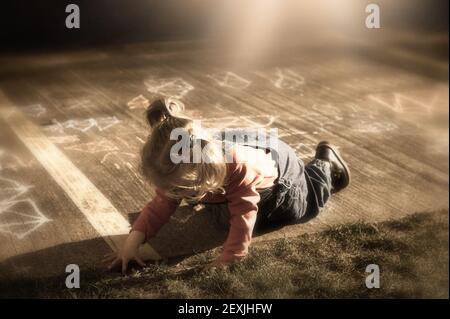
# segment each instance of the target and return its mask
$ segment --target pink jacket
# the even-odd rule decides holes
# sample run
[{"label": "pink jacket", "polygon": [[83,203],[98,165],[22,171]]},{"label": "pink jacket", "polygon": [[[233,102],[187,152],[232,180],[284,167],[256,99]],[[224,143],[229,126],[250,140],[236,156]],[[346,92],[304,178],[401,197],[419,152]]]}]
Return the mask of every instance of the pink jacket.
[{"label": "pink jacket", "polygon": [[[258,210],[259,195],[258,190],[272,186],[278,175],[276,164],[271,157],[271,153],[267,154],[262,150],[258,150],[252,147],[237,145],[232,148],[233,163],[227,163],[227,174],[224,195],[212,195],[206,196],[201,203],[227,202],[230,213],[230,226],[229,233],[223,247],[223,251],[219,263],[228,263],[242,258],[247,255]],[[134,224],[132,230],[144,232],[147,241],[155,236],[161,227],[169,221],[170,217],[175,211],[180,203],[165,196],[163,191],[157,189],[155,197],[144,207]]]}]

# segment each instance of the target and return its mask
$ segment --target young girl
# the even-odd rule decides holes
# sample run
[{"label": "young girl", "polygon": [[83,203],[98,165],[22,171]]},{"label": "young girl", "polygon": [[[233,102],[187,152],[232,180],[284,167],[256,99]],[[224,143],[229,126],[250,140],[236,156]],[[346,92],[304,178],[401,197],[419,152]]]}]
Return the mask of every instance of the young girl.
[{"label": "young girl", "polygon": [[[344,189],[350,182],[349,170],[336,148],[327,142],[319,143],[316,150],[315,159],[306,165],[297,157],[293,149],[283,142],[270,135],[266,138],[276,139],[276,143],[261,143],[261,139],[251,143],[248,140],[249,131],[243,130],[236,130],[229,134],[221,132],[215,136],[195,127],[192,120],[183,115],[184,107],[181,102],[170,99],[154,101],[147,109],[147,121],[151,128],[151,132],[142,150],[142,170],[144,175],[156,189],[155,197],[144,207],[135,223],[124,245],[110,266],[111,268],[121,265],[125,274],[129,261],[134,260],[140,265],[144,265],[138,254],[139,246],[156,235],[158,231],[169,219],[183,199],[191,202],[212,203],[227,202],[230,218],[228,235],[221,255],[214,265],[225,265],[243,258],[247,255],[254,227],[275,226],[304,222],[316,216],[332,194]],[[187,136],[188,143],[180,143],[180,134],[174,132],[181,129]],[[201,151],[201,160],[194,160],[197,150]]]}]

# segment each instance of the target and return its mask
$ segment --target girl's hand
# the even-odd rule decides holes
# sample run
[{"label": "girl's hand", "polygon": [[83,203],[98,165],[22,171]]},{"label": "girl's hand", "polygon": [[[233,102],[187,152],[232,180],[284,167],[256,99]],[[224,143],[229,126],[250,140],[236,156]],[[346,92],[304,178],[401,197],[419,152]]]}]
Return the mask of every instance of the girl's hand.
[{"label": "girl's hand", "polygon": [[124,275],[126,274],[129,262],[133,260],[137,262],[143,268],[145,264],[140,257],[138,253],[139,246],[144,242],[145,236],[142,232],[136,231],[132,231],[128,236],[126,240],[124,245],[117,254],[114,253],[107,256],[104,260],[104,262],[111,262],[108,268],[110,270],[121,265],[122,274]]}]

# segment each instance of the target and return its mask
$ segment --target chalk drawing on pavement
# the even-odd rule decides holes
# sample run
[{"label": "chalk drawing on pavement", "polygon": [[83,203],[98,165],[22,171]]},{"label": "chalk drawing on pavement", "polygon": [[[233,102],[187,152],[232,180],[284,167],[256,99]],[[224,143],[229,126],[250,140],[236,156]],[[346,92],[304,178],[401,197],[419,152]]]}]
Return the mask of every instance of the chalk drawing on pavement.
[{"label": "chalk drawing on pavement", "polygon": [[24,112],[32,117],[36,118],[40,117],[46,113],[47,111],[47,109],[40,104],[32,104],[34,105],[29,105],[22,108],[22,109]]},{"label": "chalk drawing on pavement", "polygon": [[81,152],[94,154],[95,153],[108,152],[117,151],[119,150],[117,146],[111,142],[105,139],[101,139],[103,140],[90,142],[80,144],[76,144],[68,146],[65,146],[64,149],[68,150],[77,151]]},{"label": "chalk drawing on pavement", "polygon": [[70,144],[80,142],[80,140],[78,136],[76,135],[65,135],[61,136],[50,136],[49,139],[52,143],[57,144]]},{"label": "chalk drawing on pavement", "polygon": [[226,108],[219,103],[216,103],[214,106],[214,108],[219,114],[231,116],[235,114],[234,112]]},{"label": "chalk drawing on pavement", "polygon": [[398,129],[398,125],[388,119],[380,120],[376,113],[372,110],[363,109],[358,105],[352,103],[348,103],[339,107],[333,105],[329,103],[325,104],[315,104],[311,107],[315,112],[310,113],[304,118],[317,122],[319,132],[330,126],[344,126],[346,129],[361,133],[371,133],[376,134],[384,132],[391,131]]},{"label": "chalk drawing on pavement", "polygon": [[139,95],[128,102],[127,105],[129,109],[146,109],[149,105],[149,100],[144,97],[143,95]]},{"label": "chalk drawing on pavement", "polygon": [[192,90],[194,89],[194,86],[187,82],[181,78],[178,77],[174,78],[163,78],[165,79],[157,78],[150,78],[144,81],[144,84],[149,92],[162,95],[166,97],[172,97],[178,99],[182,98]]},{"label": "chalk drawing on pavement", "polygon": [[305,84],[305,78],[301,75],[287,68],[276,68],[274,76],[270,80],[275,87],[281,89],[296,89]]},{"label": "chalk drawing on pavement", "polygon": [[43,225],[51,220],[45,216],[33,200],[29,198],[24,198],[32,186],[23,184],[13,179],[2,177],[0,175],[0,233],[13,235],[19,239],[22,239]]},{"label": "chalk drawing on pavement", "polygon": [[215,83],[222,87],[226,87],[236,89],[243,89],[247,87],[252,83],[248,80],[232,72],[228,71],[224,72],[220,72],[208,75],[207,76],[215,81]]},{"label": "chalk drawing on pavement", "polygon": [[89,110],[95,107],[95,106],[94,102],[89,99],[83,98],[81,99],[69,99],[63,102],[63,107],[68,108],[66,109],[71,110],[78,109],[76,110],[82,109]]},{"label": "chalk drawing on pavement", "polygon": [[18,156],[5,149],[0,148],[0,171],[7,170],[11,170],[16,172],[25,168],[27,168],[31,166],[31,161],[25,161],[23,160]]},{"label": "chalk drawing on pavement", "polygon": [[327,104],[314,104],[312,107],[313,110],[317,112],[323,112],[328,115],[328,116],[323,118],[330,118],[336,121],[341,121],[344,119],[343,115],[343,111],[338,108],[330,103],[325,103]]},{"label": "chalk drawing on pavement", "polygon": [[15,200],[29,191],[32,187],[33,186],[23,184],[18,182],[15,180],[7,178],[0,176],[0,187],[1,191],[0,198],[0,203],[3,203]]},{"label": "chalk drawing on pavement", "polygon": [[351,127],[354,130],[361,133],[374,133],[374,134],[386,132],[391,131],[398,129],[398,127],[396,124],[389,122],[375,122],[368,120],[366,121],[360,121]]},{"label": "chalk drawing on pavement", "polygon": [[61,123],[56,120],[52,120],[53,124],[46,127],[43,129],[51,133],[64,134],[66,130],[73,130],[85,133],[92,129],[96,128],[100,132],[104,131],[116,125],[121,122],[116,116],[109,116],[107,117],[81,119],[76,120],[72,119]]},{"label": "chalk drawing on pavement", "polygon": [[43,225],[51,221],[51,219],[47,218],[41,211],[34,201],[28,198],[21,200],[13,201],[5,203],[0,203],[0,233],[8,233],[20,239],[22,239]]},{"label": "chalk drawing on pavement", "polygon": [[429,114],[431,113],[434,102],[436,98],[436,94],[428,103],[423,102],[411,97],[398,93],[394,93],[388,97],[383,97],[371,94],[367,96],[371,100],[397,113],[408,113]]},{"label": "chalk drawing on pavement", "polygon": [[315,149],[317,145],[317,143],[306,141],[302,142],[292,144],[292,148],[296,151],[297,155],[301,158],[307,158],[309,159],[314,157],[315,155]]},{"label": "chalk drawing on pavement", "polygon": [[116,151],[112,152],[109,152],[103,156],[102,161],[101,159],[101,164],[106,165],[110,165],[114,166],[116,170],[121,170],[128,171],[132,175],[134,180],[138,181],[142,184],[145,183],[141,175],[135,167],[137,167],[138,157],[137,153],[133,153],[120,151]]},{"label": "chalk drawing on pavement", "polygon": [[201,119],[203,123],[207,126],[218,128],[267,128],[273,125],[279,116],[273,115],[256,115],[252,116],[230,116],[214,118],[209,118]]},{"label": "chalk drawing on pavement", "polygon": [[109,152],[103,156],[102,161],[101,159],[101,164],[104,164],[108,162],[112,162],[116,169],[120,170],[122,168],[126,168],[133,169],[133,165],[130,162],[130,160],[135,160],[138,158],[137,154],[128,152],[116,151],[112,152]]}]

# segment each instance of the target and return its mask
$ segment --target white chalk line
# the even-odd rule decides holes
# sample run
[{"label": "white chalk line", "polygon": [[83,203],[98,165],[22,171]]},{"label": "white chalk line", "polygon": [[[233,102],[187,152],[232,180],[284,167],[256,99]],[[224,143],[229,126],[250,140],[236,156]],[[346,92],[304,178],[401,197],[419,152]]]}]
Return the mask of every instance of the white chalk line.
[{"label": "white chalk line", "polygon": [[[19,239],[22,239],[37,229],[51,220],[44,215],[33,200],[28,198],[24,199],[7,202],[4,207],[2,203],[0,203],[0,215],[12,214],[13,215],[25,217],[25,221],[15,222],[8,222],[0,224],[0,233],[8,233],[15,236]],[[27,205],[31,208],[35,215],[20,213],[14,210],[14,207],[22,203]],[[33,226],[27,230],[23,230],[24,226],[29,226],[29,225]],[[19,227],[21,230],[12,231],[13,227]]]},{"label": "white chalk line", "polygon": [[234,89],[243,89],[248,87],[251,83],[252,82],[240,76],[235,73],[230,71],[225,71],[227,72],[221,72],[213,74],[207,75],[207,77],[213,79],[216,83],[222,87],[226,87]]},{"label": "white chalk line", "polygon": [[195,87],[183,79],[179,77],[173,78],[149,78],[143,82],[150,93],[158,94],[162,95],[166,97],[173,97],[179,99],[183,98],[187,94],[192,90],[196,88]]},{"label": "white chalk line", "polygon": [[[113,251],[117,251],[122,246],[125,236],[119,236],[128,234],[130,227],[129,223],[101,192],[97,188],[47,137],[42,132],[39,128],[25,117],[4,94],[0,89],[0,116],[5,119],[7,123],[14,123],[11,128],[17,136],[24,144],[54,180],[64,191],[83,214],[89,222],[98,233],[106,241]],[[147,259],[160,259],[159,254],[148,244],[141,250]]]},{"label": "white chalk line", "polygon": [[[33,186],[21,184],[18,181],[3,177],[0,174],[0,189],[2,193],[0,197],[0,217],[2,221],[0,223],[0,233],[7,233],[12,235],[19,239],[23,239],[29,234],[51,220],[42,213],[34,201],[29,198],[23,198]],[[32,210],[33,214],[29,213],[17,212],[16,209],[21,204],[26,204]],[[19,222],[11,221],[8,218],[5,220],[2,218],[6,216],[12,216],[25,218]],[[25,228],[30,225],[34,226],[30,229]]]}]

